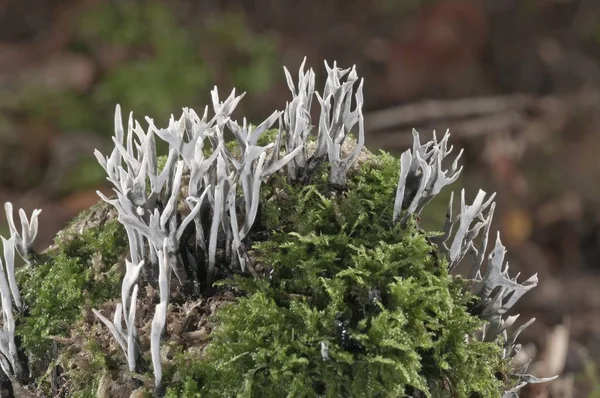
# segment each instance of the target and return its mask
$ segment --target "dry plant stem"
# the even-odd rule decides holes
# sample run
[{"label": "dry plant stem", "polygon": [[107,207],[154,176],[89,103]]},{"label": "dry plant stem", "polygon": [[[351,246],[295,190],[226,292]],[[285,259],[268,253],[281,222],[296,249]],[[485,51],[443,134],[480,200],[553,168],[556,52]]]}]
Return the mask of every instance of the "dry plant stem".
[{"label": "dry plant stem", "polygon": [[371,132],[383,130],[397,129],[403,126],[412,126],[423,123],[429,123],[435,120],[447,120],[463,118],[472,118],[503,113],[510,111],[521,111],[535,104],[535,99],[524,95],[512,95],[510,96],[482,97],[451,100],[430,100],[386,109],[370,113],[365,116],[365,126]]}]

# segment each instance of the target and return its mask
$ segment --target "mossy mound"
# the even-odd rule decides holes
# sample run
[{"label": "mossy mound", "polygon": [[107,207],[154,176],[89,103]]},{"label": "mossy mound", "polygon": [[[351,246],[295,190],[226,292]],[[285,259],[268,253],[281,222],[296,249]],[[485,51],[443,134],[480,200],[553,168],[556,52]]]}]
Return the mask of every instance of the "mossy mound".
[{"label": "mossy mound", "polygon": [[[415,219],[404,226],[391,223],[399,166],[398,160],[384,153],[376,156],[364,151],[348,177],[348,188],[342,191],[330,187],[326,163],[308,183],[290,184],[280,175],[273,175],[261,191],[260,220],[249,235],[250,255],[257,278],[239,274],[218,282],[214,297],[189,297],[173,285],[166,337],[161,351],[167,397],[422,397],[498,397],[504,391],[501,379],[507,365],[501,358],[500,342],[482,343],[475,337],[483,322],[468,311],[475,301],[465,280],[448,274],[445,260]],[[64,390],[63,396],[126,396],[135,390],[151,392],[152,376],[148,366],[142,366],[142,374],[128,374],[123,353],[106,330],[89,312],[93,306],[110,315],[118,299],[127,245],[125,234],[109,204],[99,204],[80,217],[58,237],[57,244],[42,255],[36,267],[22,272],[20,284],[29,308],[17,328],[27,351],[38,359],[35,366],[39,391],[56,392],[57,379]],[[137,321],[142,352],[147,352],[152,314],[158,296],[151,285],[139,292]]]},{"label": "mossy mound", "polygon": [[258,279],[237,277],[225,283],[241,295],[238,301],[223,308],[217,315],[218,326],[211,335],[211,341],[203,352],[184,352],[176,358],[176,386],[170,387],[168,396],[245,397],[374,397],[431,396],[436,397],[501,396],[504,384],[495,377],[503,368],[498,343],[480,343],[474,338],[483,323],[467,311],[474,299],[467,291],[466,281],[448,275],[445,260],[436,257],[437,249],[414,221],[405,227],[392,225],[392,210],[398,170],[398,161],[385,153],[362,162],[349,177],[348,190],[341,192],[330,189],[325,171],[307,187],[289,186],[282,178],[271,182],[264,192],[262,223],[269,235],[269,240],[255,244],[257,263],[265,276]]}]

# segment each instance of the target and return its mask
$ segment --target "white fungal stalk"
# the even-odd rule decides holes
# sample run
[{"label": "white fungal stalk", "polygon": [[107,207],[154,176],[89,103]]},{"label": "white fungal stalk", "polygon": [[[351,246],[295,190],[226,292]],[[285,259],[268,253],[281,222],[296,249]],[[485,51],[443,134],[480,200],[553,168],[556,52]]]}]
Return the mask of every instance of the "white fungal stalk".
[{"label": "white fungal stalk", "polygon": [[159,265],[159,288],[160,302],[156,305],[154,317],[152,323],[150,344],[151,342],[151,355],[155,378],[155,385],[157,389],[161,389],[162,377],[162,367],[160,359],[160,340],[166,324],[167,314],[170,292],[170,276],[169,257],[167,252],[168,246],[167,240],[165,240],[162,250],[158,251]]},{"label": "white fungal stalk", "polygon": [[4,254],[5,264],[0,258],[0,297],[2,308],[2,314],[3,324],[0,330],[0,364],[5,374],[13,377],[22,372],[20,361],[18,357],[17,346],[15,342],[15,322],[11,297],[11,290],[7,278],[7,273],[9,279],[14,279],[14,236],[7,240],[2,238],[4,250]]},{"label": "white fungal stalk", "polygon": [[27,264],[31,263],[30,253],[38,231],[38,217],[42,210],[38,209],[34,210],[29,221],[23,208],[19,210],[19,215],[21,223],[21,233],[19,233],[15,225],[13,214],[13,207],[11,202],[5,202],[5,210],[11,237],[14,238],[14,244],[18,254],[20,255]]},{"label": "white fungal stalk", "polygon": [[20,208],[19,213],[21,224],[21,233],[17,231],[13,217],[13,208],[11,202],[6,202],[5,209],[11,236],[8,240],[2,237],[4,262],[0,257],[0,298],[2,309],[2,325],[0,331],[0,366],[7,376],[20,382],[25,382],[29,379],[27,358],[19,353],[19,348],[15,339],[15,333],[16,325],[14,311],[22,312],[25,308],[16,280],[15,269],[15,250],[22,257],[26,264],[31,265],[33,251],[32,246],[38,232],[38,217],[42,210],[34,210],[29,221],[24,210]]}]

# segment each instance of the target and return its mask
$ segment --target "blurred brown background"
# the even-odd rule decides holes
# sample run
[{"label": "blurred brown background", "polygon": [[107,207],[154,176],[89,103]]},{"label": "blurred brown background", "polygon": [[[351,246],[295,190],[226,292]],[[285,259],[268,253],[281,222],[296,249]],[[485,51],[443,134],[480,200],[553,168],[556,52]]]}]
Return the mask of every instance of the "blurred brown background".
[{"label": "blurred brown background", "polygon": [[[294,73],[305,55],[321,80],[324,75],[323,60],[336,61],[343,67],[356,64],[360,76],[364,76],[369,148],[401,153],[411,143],[411,128],[418,127],[422,137],[451,128],[456,146],[466,147],[465,168],[460,184],[473,196],[478,188],[499,193],[495,222],[508,248],[513,272],[521,271],[524,277],[539,272],[540,286],[522,299],[519,309],[524,319],[535,315],[539,320],[523,334],[524,352],[535,360],[529,370],[538,376],[563,375],[558,381],[528,390],[527,397],[600,397],[600,291],[600,1],[596,0],[343,0],[257,0],[241,2],[190,0],[159,1],[123,0],[5,0],[0,3],[0,202],[10,201],[28,211],[42,207],[39,246],[43,249],[71,217],[97,201],[96,189],[110,191],[92,154],[94,148],[109,149],[115,103],[141,121],[148,114],[161,126],[185,105],[201,110],[210,99],[209,90],[216,84],[224,95],[233,87],[248,92],[236,115],[255,121],[284,106],[289,97],[281,65],[285,65]],[[441,226],[444,200],[429,207],[428,223]]]}]

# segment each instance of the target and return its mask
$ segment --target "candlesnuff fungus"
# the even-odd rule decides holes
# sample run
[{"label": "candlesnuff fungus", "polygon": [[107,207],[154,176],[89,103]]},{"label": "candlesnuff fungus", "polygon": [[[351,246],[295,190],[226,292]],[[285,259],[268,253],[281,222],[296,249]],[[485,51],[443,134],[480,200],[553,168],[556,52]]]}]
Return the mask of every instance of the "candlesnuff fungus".
[{"label": "candlesnuff fungus", "polygon": [[[146,132],[130,114],[126,130],[123,126],[120,107],[116,106],[114,148],[108,157],[96,151],[96,156],[114,187],[116,197],[99,196],[114,208],[126,234],[129,252],[112,321],[94,308],[93,313],[106,326],[124,354],[131,377],[141,382],[150,362],[156,393],[174,396],[294,396],[298,395],[357,396],[460,396],[497,394],[512,398],[524,384],[547,381],[525,374],[526,368],[512,373],[519,380],[516,386],[499,379],[495,373],[507,374],[519,347],[514,340],[530,322],[508,333],[518,316],[503,317],[518,299],[537,284],[536,275],[521,284],[509,276],[499,235],[491,253],[486,257],[488,236],[495,203],[481,190],[469,206],[463,189],[459,213],[454,215],[452,197],[442,234],[427,235],[415,226],[422,209],[445,187],[456,181],[463,167],[458,168],[459,152],[448,171],[441,164],[453,151],[448,147],[449,133],[422,145],[415,130],[413,147],[401,155],[399,164],[387,155],[374,156],[364,149],[363,84],[355,70],[326,65],[327,79],[321,95],[316,91],[314,70],[305,71],[302,63],[297,84],[284,67],[292,98],[283,112],[275,112],[257,126],[231,118],[243,95],[232,93],[222,102],[216,88],[212,91],[211,118],[208,106],[201,117],[186,107],[178,121],[172,116],[166,129],[158,128],[150,118]],[[5,266],[0,271],[0,289],[4,321],[0,336],[0,364],[7,377],[22,384],[27,363],[15,335],[14,308],[21,312],[29,303],[23,303],[15,280],[14,249],[36,270],[29,254],[37,231],[37,209],[29,221],[21,211],[22,231],[19,235],[12,219],[12,205],[5,205],[12,238],[4,241]],[[237,302],[218,311],[210,341],[190,363],[184,351],[176,370],[161,348],[173,307],[214,297],[228,285],[238,294]],[[469,284],[448,274],[462,261],[470,261]],[[136,317],[141,303],[152,303],[152,321],[142,325]],[[311,106],[315,95],[321,108],[317,126],[312,126]],[[155,136],[169,144],[168,156],[158,158]],[[225,142],[226,133],[234,136],[236,147]]]},{"label": "candlesnuff fungus", "polygon": [[21,313],[26,310],[15,277],[15,250],[27,264],[31,263],[30,256],[33,244],[37,235],[38,227],[38,217],[42,210],[35,209],[29,221],[24,210],[20,208],[19,212],[22,228],[20,235],[15,226],[13,216],[13,208],[11,203],[7,202],[5,206],[6,215],[11,235],[8,240],[2,236],[4,263],[0,257],[0,297],[2,305],[2,329],[0,329],[0,365],[5,376],[20,383],[25,383],[29,381],[29,371],[27,359],[23,354],[23,350],[18,345],[15,334],[16,323],[14,309]]}]

